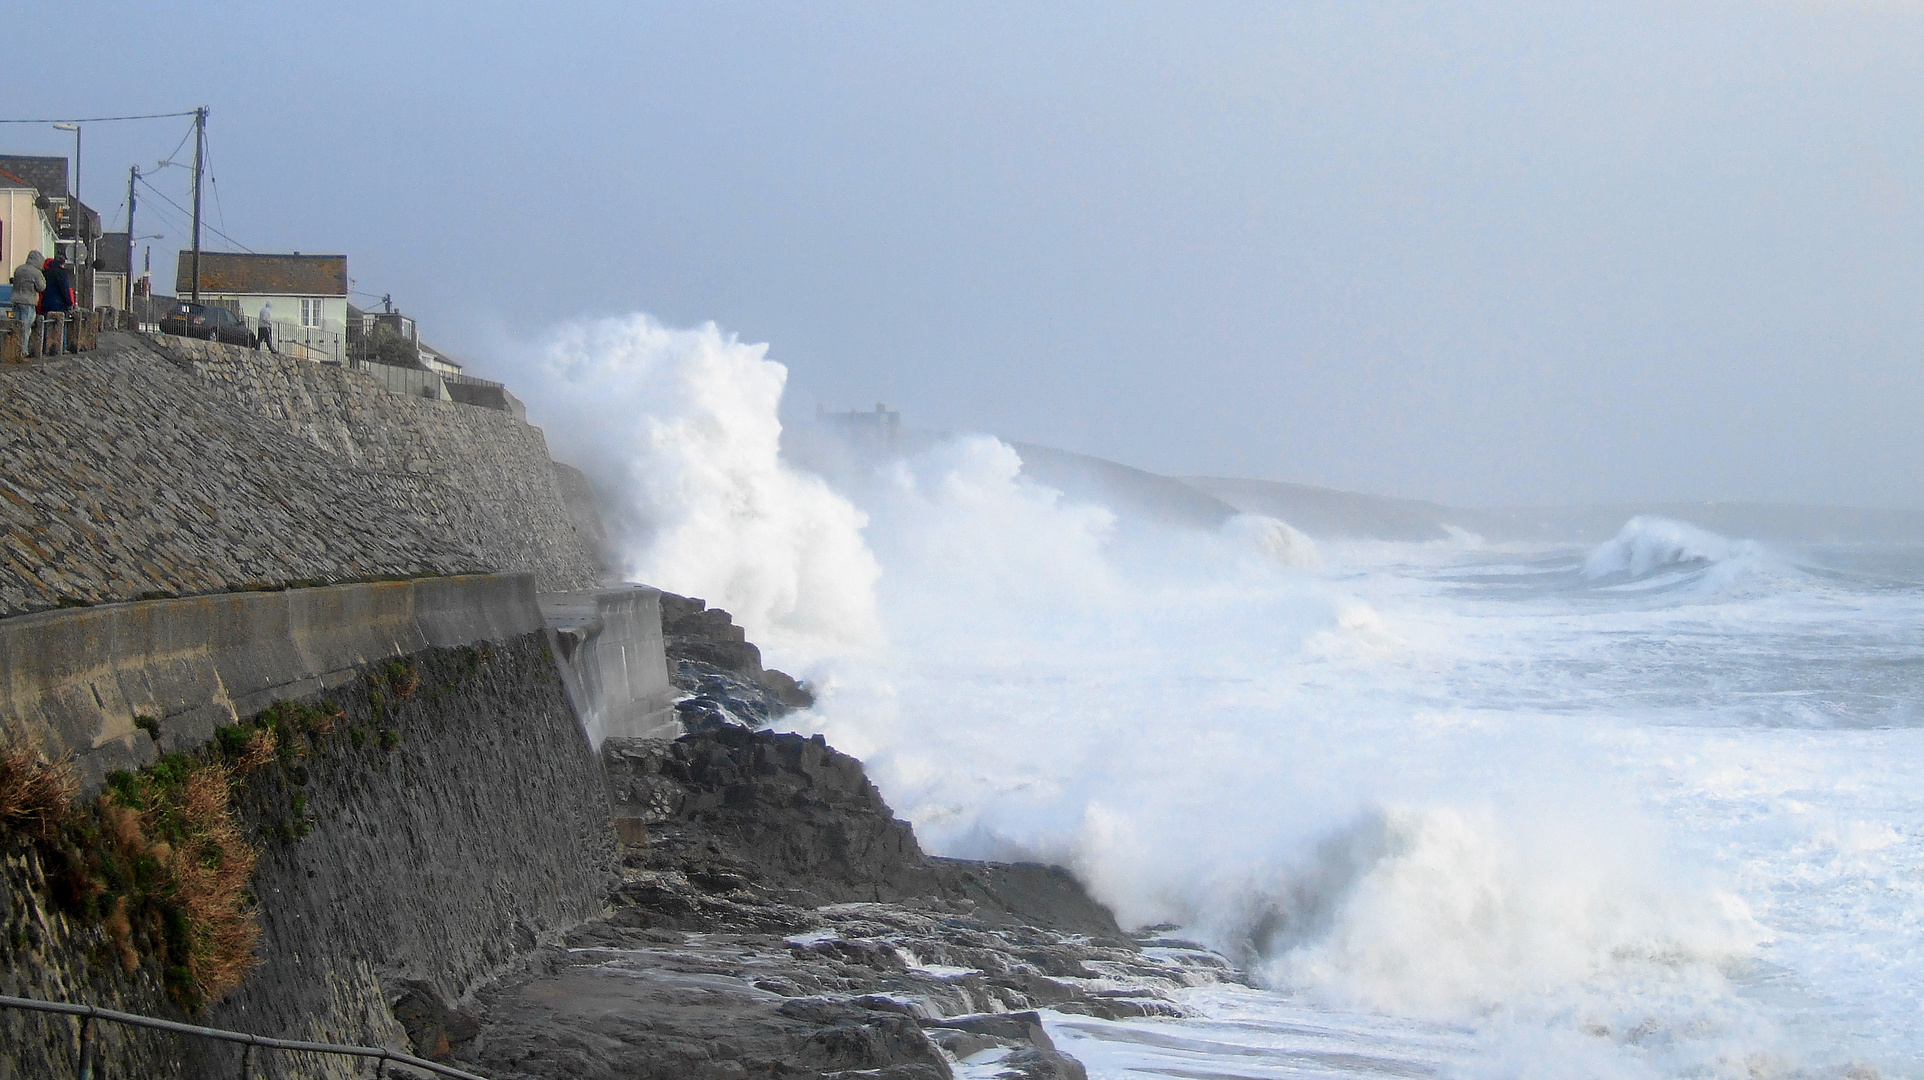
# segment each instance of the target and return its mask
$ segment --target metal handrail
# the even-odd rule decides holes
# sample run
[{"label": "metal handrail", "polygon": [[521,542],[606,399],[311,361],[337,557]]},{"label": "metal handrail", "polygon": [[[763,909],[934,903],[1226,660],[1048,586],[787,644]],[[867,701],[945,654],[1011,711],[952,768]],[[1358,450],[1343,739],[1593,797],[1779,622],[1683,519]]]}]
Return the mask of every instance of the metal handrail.
[{"label": "metal handrail", "polygon": [[[380,1059],[380,1075],[385,1075],[387,1062],[392,1061],[462,1080],[487,1080],[478,1075],[411,1055],[382,1048],[279,1039],[176,1022],[92,1006],[0,995],[0,1007],[79,1016],[89,1020],[102,1020],[243,1044],[249,1047],[248,1061],[253,1047]],[[83,1026],[83,1080],[91,1076],[91,1063],[86,1060],[89,1031]]]}]

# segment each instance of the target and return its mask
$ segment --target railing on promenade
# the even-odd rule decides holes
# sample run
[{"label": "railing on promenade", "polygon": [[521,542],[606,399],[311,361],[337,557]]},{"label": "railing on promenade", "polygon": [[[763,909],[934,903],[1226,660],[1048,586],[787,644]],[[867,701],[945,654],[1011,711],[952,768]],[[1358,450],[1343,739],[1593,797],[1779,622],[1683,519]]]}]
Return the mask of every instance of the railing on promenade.
[{"label": "railing on promenade", "polygon": [[0,363],[19,363],[31,358],[51,358],[67,353],[85,352],[97,348],[99,333],[103,327],[101,315],[95,311],[77,308],[65,312],[36,315],[25,332],[9,306],[0,316]]},{"label": "railing on promenade", "polygon": [[411,1055],[382,1048],[278,1039],[182,1023],[91,1006],[0,995],[0,1008],[71,1015],[81,1019],[79,1080],[109,1080],[98,1075],[94,1059],[94,1023],[100,1021],[173,1032],[196,1037],[245,1045],[240,1077],[245,1080],[252,1075],[254,1050],[258,1049],[377,1059],[377,1076],[385,1078],[390,1061],[460,1080],[487,1080],[478,1075]]},{"label": "railing on promenade", "polygon": [[[526,419],[502,382],[415,366],[384,362],[366,337],[351,338],[329,331],[277,321],[264,325],[256,318],[237,313],[231,305],[220,305],[235,316],[245,342],[231,341],[230,345],[252,343],[257,348],[272,348],[277,354],[311,362],[336,365],[366,374],[392,393],[463,403],[505,411]],[[136,296],[130,310],[103,309],[98,313],[106,328],[157,334],[163,332],[163,320],[181,304],[177,299]],[[186,335],[203,339],[216,339],[214,330]],[[186,328],[180,324],[172,325],[175,333]]]}]

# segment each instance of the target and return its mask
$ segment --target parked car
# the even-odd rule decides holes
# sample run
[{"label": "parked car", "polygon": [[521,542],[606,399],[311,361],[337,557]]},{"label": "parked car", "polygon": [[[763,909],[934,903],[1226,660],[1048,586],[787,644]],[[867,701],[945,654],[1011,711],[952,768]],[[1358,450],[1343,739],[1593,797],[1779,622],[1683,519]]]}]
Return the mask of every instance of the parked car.
[{"label": "parked car", "polygon": [[257,335],[250,329],[230,310],[218,306],[182,302],[175,305],[159,322],[161,333],[219,341],[223,343],[254,348],[258,345]]}]

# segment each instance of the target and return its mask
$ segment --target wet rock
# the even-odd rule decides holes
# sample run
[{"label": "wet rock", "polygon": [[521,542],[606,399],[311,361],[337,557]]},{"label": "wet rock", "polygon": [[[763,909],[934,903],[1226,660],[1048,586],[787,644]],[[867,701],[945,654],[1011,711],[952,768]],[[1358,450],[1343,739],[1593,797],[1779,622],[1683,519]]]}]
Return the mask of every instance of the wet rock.
[{"label": "wet rock", "polygon": [[417,980],[399,980],[389,988],[389,1010],[406,1031],[415,1054],[433,1060],[446,1060],[455,1049],[473,1040],[480,1031],[480,1020],[473,1015],[450,1008],[431,985]]},{"label": "wet rock", "polygon": [[998,1080],[1087,1080],[1087,1073],[1081,1062],[1052,1050],[1029,1049],[1016,1051],[996,1062]]},{"label": "wet rock", "polygon": [[[927,857],[908,824],[895,819],[857,760],[830,748],[822,738],[748,731],[731,724],[673,740],[609,740],[602,751],[616,817],[639,821],[648,831],[645,847],[630,850],[631,862],[651,869],[680,871],[693,881],[717,872],[726,883],[752,884],[799,906],[862,901],[938,900],[990,925],[1042,926],[1112,942],[1126,942],[1109,911],[1093,901],[1065,869],[1037,864],[988,863]],[[1035,963],[1047,973],[1080,975],[1073,965],[1057,969],[1053,959],[1038,957]]]},{"label": "wet rock", "polygon": [[1146,952],[1060,868],[927,858],[907,823],[896,820],[857,762],[816,738],[751,731],[732,724],[671,741],[609,740],[602,754],[616,815],[640,823],[621,856],[621,882],[610,895],[610,915],[567,935],[566,950],[479,995],[486,1024],[455,1056],[498,1078],[754,1077],[925,1080],[952,1076],[951,1062],[968,1060],[973,1075],[1052,1080],[1085,1078],[1082,1066],[1053,1047],[1037,1010],[1132,1018],[1182,1015],[1169,994],[1182,987],[1237,977],[1214,956],[1164,948]]},{"label": "wet rock", "polygon": [[1025,1012],[963,1016],[924,1021],[924,1027],[953,1029],[991,1038],[1005,1045],[1018,1044],[1037,1048],[1054,1050],[1054,1045],[1044,1029],[1040,1015],[1032,1011]]},{"label": "wet rock", "polygon": [[812,706],[815,700],[805,687],[784,672],[763,668],[759,647],[746,640],[744,630],[733,623],[729,611],[707,607],[705,600],[663,593],[661,599],[664,643],[673,681],[690,697],[686,708],[677,706],[690,730],[701,730],[705,725],[732,721],[754,727],[793,710]]}]

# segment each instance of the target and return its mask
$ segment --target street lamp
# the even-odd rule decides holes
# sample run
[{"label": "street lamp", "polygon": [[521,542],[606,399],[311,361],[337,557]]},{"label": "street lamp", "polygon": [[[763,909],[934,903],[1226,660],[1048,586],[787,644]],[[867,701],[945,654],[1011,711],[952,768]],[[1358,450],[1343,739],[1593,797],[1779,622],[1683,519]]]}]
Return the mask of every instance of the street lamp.
[{"label": "street lamp", "polygon": [[83,235],[84,224],[80,196],[81,156],[81,127],[79,123],[57,122],[52,125],[56,130],[71,131],[75,139],[75,148],[72,190],[70,196],[69,214],[74,232],[74,268],[77,275],[84,274],[83,280],[87,286],[84,290],[87,304],[91,305],[93,301],[91,259],[86,256],[86,241]]}]

